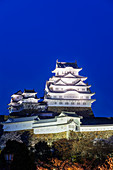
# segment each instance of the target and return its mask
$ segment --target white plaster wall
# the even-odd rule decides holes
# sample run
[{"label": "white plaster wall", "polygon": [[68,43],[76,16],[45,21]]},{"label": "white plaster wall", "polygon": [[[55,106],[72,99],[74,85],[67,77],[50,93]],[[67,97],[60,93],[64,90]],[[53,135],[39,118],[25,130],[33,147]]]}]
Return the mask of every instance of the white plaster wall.
[{"label": "white plaster wall", "polygon": [[32,102],[30,103],[34,102],[32,103],[38,103],[38,99],[30,98],[26,99],[23,99],[23,102],[27,103],[25,102]]},{"label": "white plaster wall", "polygon": [[41,121],[43,122],[39,121],[39,124],[38,122],[32,125],[33,128],[38,127],[38,128],[41,127],[45,126],[56,125],[57,124],[57,120],[56,122],[45,122]]},{"label": "white plaster wall", "polygon": [[71,72],[76,75],[78,75],[78,74],[81,69],[75,69],[71,67],[68,67],[64,68],[57,68],[53,71],[52,72],[53,74],[54,72],[56,76],[59,72],[59,75],[63,75],[67,73],[67,72]]},{"label": "white plaster wall", "polygon": [[32,125],[33,121],[28,121],[30,122],[26,122],[14,123],[4,124],[3,128],[5,132],[6,131],[16,131],[28,129],[32,129]]},{"label": "white plaster wall", "polygon": [[[68,100],[63,101],[65,100],[56,100],[58,99],[54,100],[46,99],[44,100],[48,102],[48,106],[52,106],[63,107],[91,107],[91,101],[80,101]],[[87,104],[84,105],[83,103],[85,102]],[[79,102],[81,104],[76,104]],[[62,104],[59,103],[62,102]],[[68,104],[65,103],[69,102],[68,103]],[[75,104],[72,104],[73,103]]]},{"label": "white plaster wall", "polygon": [[35,97],[36,93],[23,93],[23,96],[26,97]]},{"label": "white plaster wall", "polygon": [[[66,86],[56,85],[58,86],[54,85],[50,85],[50,87],[52,87],[54,91],[63,91],[70,89],[77,90],[78,91],[87,91],[87,87],[75,86],[77,85],[72,86],[70,85],[68,86],[64,85]],[[59,90],[57,90],[57,89],[58,89]],[[83,89],[84,89],[85,90],[83,90]]]},{"label": "white plaster wall", "polygon": [[44,134],[57,133],[64,132],[68,130],[68,125],[64,125],[60,126],[54,126],[46,127],[34,128],[34,134]]},{"label": "white plaster wall", "polygon": [[62,124],[67,123],[67,117],[58,117],[57,120],[57,124],[61,124],[62,122]]},{"label": "white plaster wall", "polygon": [[113,125],[104,125],[100,126],[94,125],[96,126],[90,126],[86,125],[86,126],[81,125],[80,128],[80,130],[81,132],[86,131],[100,131],[113,130]]},{"label": "white plaster wall", "polygon": [[[75,99],[87,99],[87,96],[90,100],[92,94],[88,94],[80,93],[76,91],[67,91],[64,93],[60,92],[62,93],[58,92],[60,93],[52,92],[48,92],[48,96],[49,95],[53,98],[61,98],[61,97],[65,99],[72,99],[70,98]],[[61,90],[56,90],[59,91]]]}]

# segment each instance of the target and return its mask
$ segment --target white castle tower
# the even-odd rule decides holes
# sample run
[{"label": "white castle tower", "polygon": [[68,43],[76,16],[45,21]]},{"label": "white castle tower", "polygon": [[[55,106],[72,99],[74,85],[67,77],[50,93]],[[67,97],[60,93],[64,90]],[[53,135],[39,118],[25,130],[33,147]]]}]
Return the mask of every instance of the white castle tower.
[{"label": "white castle tower", "polygon": [[83,110],[90,110],[89,112],[93,111],[91,109],[91,105],[95,100],[90,98],[96,93],[91,93],[90,89],[91,85],[88,85],[85,83],[84,82],[87,78],[88,77],[80,76],[79,73],[82,69],[83,68],[78,68],[77,63],[58,62],[58,59],[56,62],[56,67],[54,71],[51,72],[56,74],[46,82],[45,92],[44,101],[47,102],[49,110],[54,111],[56,110],[58,112],[59,109],[59,112],[63,110],[70,111],[78,111],[75,108],[81,108],[79,111],[80,113],[80,110],[83,112]]},{"label": "white castle tower", "polygon": [[25,89],[23,93],[21,90],[15,93],[11,96],[11,100],[9,104],[8,103],[9,107],[9,109],[8,107],[10,115],[23,115],[24,113],[24,116],[27,112],[27,114],[30,113],[38,112],[39,108],[40,109],[44,110],[45,109],[45,105],[43,105],[37,101],[41,100],[38,98],[37,97],[37,92],[35,92],[33,88],[33,90],[27,90]]},{"label": "white castle tower", "polygon": [[9,104],[8,103],[9,107],[8,110],[9,108],[9,113],[18,112],[20,112],[23,108],[22,109],[22,104],[18,103],[23,99],[22,92],[20,89],[19,91],[15,93],[11,96],[11,100]]}]

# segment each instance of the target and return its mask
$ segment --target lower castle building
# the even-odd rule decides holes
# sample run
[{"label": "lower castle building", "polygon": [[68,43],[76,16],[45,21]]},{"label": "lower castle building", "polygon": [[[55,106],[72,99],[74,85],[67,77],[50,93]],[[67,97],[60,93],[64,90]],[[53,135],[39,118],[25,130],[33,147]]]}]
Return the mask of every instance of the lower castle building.
[{"label": "lower castle building", "polygon": [[37,116],[26,117],[18,118],[10,118],[5,122],[2,123],[4,132],[20,131],[27,130],[33,130],[33,133],[36,134],[48,134],[66,132],[71,131],[78,132],[82,132],[101,131],[107,131],[112,130],[113,132],[113,118],[84,118],[75,114],[74,112],[62,112],[60,115],[56,116],[53,118],[45,119],[41,119]]}]

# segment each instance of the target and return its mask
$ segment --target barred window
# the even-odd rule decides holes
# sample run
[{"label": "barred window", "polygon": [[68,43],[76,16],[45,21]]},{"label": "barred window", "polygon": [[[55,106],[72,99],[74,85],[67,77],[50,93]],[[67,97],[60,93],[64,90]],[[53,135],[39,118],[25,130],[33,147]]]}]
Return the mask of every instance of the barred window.
[{"label": "barred window", "polygon": [[59,104],[64,104],[61,102],[59,102]]}]

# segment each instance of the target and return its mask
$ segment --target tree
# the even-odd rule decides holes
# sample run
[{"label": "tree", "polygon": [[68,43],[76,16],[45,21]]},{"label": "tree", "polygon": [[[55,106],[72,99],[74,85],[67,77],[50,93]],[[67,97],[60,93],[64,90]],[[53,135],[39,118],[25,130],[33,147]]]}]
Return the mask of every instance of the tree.
[{"label": "tree", "polygon": [[22,142],[26,144],[28,146],[30,142],[30,132],[28,131],[26,131],[21,134],[21,138]]},{"label": "tree", "polygon": [[36,166],[33,159],[30,154],[28,150],[26,145],[22,143],[20,143],[16,141],[13,141],[9,140],[6,142],[6,146],[3,150],[2,153],[3,155],[9,153],[14,155],[13,157],[13,161],[11,162],[10,169],[13,170],[20,170],[20,169],[24,170],[28,169],[26,170],[36,170]]},{"label": "tree", "polygon": [[60,140],[53,142],[54,153],[56,157],[63,160],[70,159],[71,159],[71,158],[73,154],[73,141],[71,140],[64,139],[60,139]]},{"label": "tree", "polygon": [[35,151],[36,159],[40,159],[41,160],[47,161],[49,157],[50,158],[51,157],[51,153],[50,149],[51,149],[47,144],[47,142],[43,141],[41,141],[36,144],[35,145]]}]

